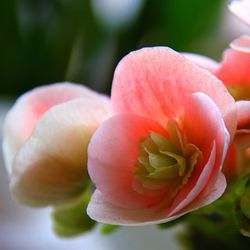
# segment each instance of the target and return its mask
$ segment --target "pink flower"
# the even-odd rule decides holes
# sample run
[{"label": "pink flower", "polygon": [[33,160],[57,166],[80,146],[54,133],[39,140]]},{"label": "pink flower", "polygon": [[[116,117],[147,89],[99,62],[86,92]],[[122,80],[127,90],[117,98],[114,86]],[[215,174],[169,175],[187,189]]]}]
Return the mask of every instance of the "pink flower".
[{"label": "pink flower", "polygon": [[[237,47],[232,46],[232,48],[228,49],[224,52],[222,61],[219,63],[215,62],[213,63],[214,67],[211,69],[211,60],[201,56],[186,54],[187,57],[203,68],[205,68],[211,72],[223,82],[236,101],[237,113],[237,129],[233,143],[230,146],[224,166],[224,172],[229,177],[250,172],[250,156],[249,152],[250,148],[250,73],[250,51],[240,49]],[[242,45],[244,43],[246,48],[250,46],[250,40],[247,40],[245,36],[240,38],[236,42]],[[200,61],[199,58],[203,58]]]},{"label": "pink flower", "polygon": [[229,136],[234,134],[236,117],[234,100],[220,81],[207,71],[202,69],[169,48],[163,47],[147,48],[131,53],[120,62],[116,69],[113,82],[111,101],[117,114],[106,121],[97,129],[90,142],[88,152],[88,167],[89,173],[97,188],[92,197],[87,212],[95,220],[106,223],[127,225],[134,224],[159,223],[171,220],[183,214],[212,202],[221,196],[226,186],[226,181],[221,171],[221,167],[229,142]]},{"label": "pink flower", "polygon": [[68,83],[60,83],[34,89],[20,97],[8,113],[5,120],[3,135],[3,148],[5,164],[10,176],[10,187],[12,192],[17,199],[23,203],[33,206],[39,206],[56,205],[72,199],[81,194],[85,185],[87,173],[86,169],[87,155],[87,145],[93,133],[100,123],[110,115],[110,108],[109,99],[105,96],[100,95],[82,86]]}]

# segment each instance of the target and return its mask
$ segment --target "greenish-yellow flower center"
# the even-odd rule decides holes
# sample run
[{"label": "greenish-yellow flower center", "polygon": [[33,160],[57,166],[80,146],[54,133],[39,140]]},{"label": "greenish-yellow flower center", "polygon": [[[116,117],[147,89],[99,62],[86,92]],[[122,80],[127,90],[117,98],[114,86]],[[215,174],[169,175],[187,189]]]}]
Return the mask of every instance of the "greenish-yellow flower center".
[{"label": "greenish-yellow flower center", "polygon": [[143,138],[140,144],[140,152],[136,164],[136,168],[135,175],[143,187],[149,189],[158,189],[170,186],[176,190],[181,185],[185,184],[192,173],[201,155],[201,151],[193,144],[189,143],[185,143],[181,134],[175,121],[169,120],[168,127],[169,137],[167,138],[154,132],[150,132],[145,138]]}]

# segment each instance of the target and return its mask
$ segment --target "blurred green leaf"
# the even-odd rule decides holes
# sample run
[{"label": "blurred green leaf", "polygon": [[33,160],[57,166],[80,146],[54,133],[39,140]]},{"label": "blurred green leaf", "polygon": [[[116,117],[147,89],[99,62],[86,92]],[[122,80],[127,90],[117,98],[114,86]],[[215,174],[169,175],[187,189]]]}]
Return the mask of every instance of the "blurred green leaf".
[{"label": "blurred green leaf", "polygon": [[121,227],[117,225],[115,225],[103,224],[101,228],[101,232],[103,235],[107,235],[115,232]]},{"label": "blurred green leaf", "polygon": [[52,213],[53,224],[53,228],[56,234],[61,237],[69,237],[76,236],[83,233],[90,231],[94,226],[96,222],[90,219],[86,212],[86,210],[88,203],[90,199],[91,193],[88,189],[76,202],[66,206],[67,207],[60,207],[54,208],[54,211]]}]

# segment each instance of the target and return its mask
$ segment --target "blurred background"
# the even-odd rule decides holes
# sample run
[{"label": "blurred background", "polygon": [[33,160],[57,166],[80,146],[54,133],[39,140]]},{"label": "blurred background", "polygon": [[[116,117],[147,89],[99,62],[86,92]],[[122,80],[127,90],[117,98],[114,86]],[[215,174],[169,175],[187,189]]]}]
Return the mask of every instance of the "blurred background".
[{"label": "blurred background", "polygon": [[35,86],[66,80],[85,84],[99,91],[109,93],[114,69],[117,63],[124,55],[133,50],[147,46],[169,46],[179,51],[185,51],[199,53],[218,59],[230,40],[237,35],[238,27],[229,23],[225,14],[227,10],[226,6],[227,0],[110,0],[2,0],[0,4],[0,77],[1,81],[0,88],[1,95],[9,95],[16,96]]},{"label": "blurred background", "polygon": [[[5,115],[17,96],[34,87],[56,82],[69,81],[80,83],[89,86],[97,91],[109,94],[115,67],[121,58],[131,51],[147,46],[169,46],[178,51],[198,53],[220,60],[222,51],[227,47],[230,41],[244,32],[245,27],[228,12],[226,6],[227,0],[60,0],[1,0],[0,8],[0,130]],[[178,249],[175,244],[173,238],[174,231],[160,231],[153,227],[131,229],[129,228],[122,229],[112,236],[102,237],[97,229],[83,237],[72,240],[60,240],[53,235],[49,218],[50,209],[36,210],[22,207],[11,199],[8,189],[8,179],[0,154],[0,250],[21,249],[69,249],[110,250],[115,249],[152,250],[165,249],[166,245],[168,250]]]}]

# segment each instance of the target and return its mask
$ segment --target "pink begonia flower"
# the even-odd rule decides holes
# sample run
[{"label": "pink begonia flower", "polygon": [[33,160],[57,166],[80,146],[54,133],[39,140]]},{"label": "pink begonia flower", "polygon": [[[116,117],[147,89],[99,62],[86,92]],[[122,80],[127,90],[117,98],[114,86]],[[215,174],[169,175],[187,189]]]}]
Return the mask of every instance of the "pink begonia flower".
[{"label": "pink begonia flower", "polygon": [[209,72],[200,68],[181,55],[166,47],[157,47],[153,48],[145,48],[131,53],[124,58],[117,67],[114,76],[111,99],[113,107],[117,114],[106,121],[97,129],[90,142],[88,152],[88,167],[89,173],[97,188],[92,197],[87,210],[90,217],[100,222],[112,224],[127,225],[134,225],[166,222],[190,211],[210,203],[219,198],[225,190],[226,184],[224,176],[221,172],[221,168],[229,143],[229,136],[233,136],[236,124],[235,102],[222,83]]},{"label": "pink begonia flower", "polygon": [[[201,61],[196,59],[200,56],[196,55],[185,54],[185,56],[200,66],[210,71],[223,82],[237,102],[236,101],[237,113],[237,129],[233,143],[230,146],[224,166],[224,172],[229,177],[250,172],[250,156],[249,152],[250,148],[250,73],[250,50],[249,52],[241,50],[232,47],[224,52],[222,61],[220,63],[214,62],[215,67],[211,70],[211,59],[206,60],[203,56]],[[244,36],[238,39],[238,43],[245,44],[245,46],[250,48],[250,39],[248,43]]]},{"label": "pink begonia flower", "polygon": [[87,160],[87,148],[90,138],[101,122],[111,115],[110,100],[105,96],[96,93],[85,87],[79,85],[67,83],[59,83],[37,88],[22,95],[8,113],[4,122],[3,137],[3,149],[5,164],[10,176],[10,187],[13,194],[20,202],[32,206],[39,206],[56,205],[74,198],[82,192],[87,174],[86,166]]}]

